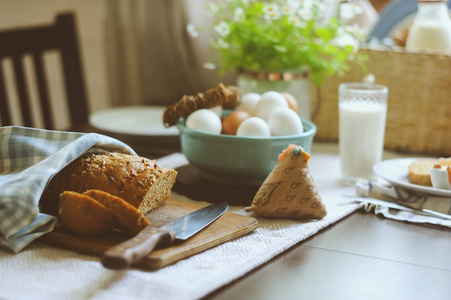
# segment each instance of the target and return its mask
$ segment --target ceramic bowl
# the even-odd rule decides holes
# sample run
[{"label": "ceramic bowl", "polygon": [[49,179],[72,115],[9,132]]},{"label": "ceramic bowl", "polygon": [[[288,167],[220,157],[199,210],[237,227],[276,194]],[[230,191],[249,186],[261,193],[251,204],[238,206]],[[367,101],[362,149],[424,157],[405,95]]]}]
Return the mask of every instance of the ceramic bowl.
[{"label": "ceramic bowl", "polygon": [[205,133],[190,129],[185,126],[185,119],[180,119],[177,125],[180,132],[180,139],[182,152],[193,166],[199,170],[202,175],[206,178],[213,181],[233,185],[261,185],[267,176],[278,163],[278,156],[290,144],[295,144],[301,146],[306,152],[310,153],[313,139],[316,132],[316,128],[315,124],[309,121],[303,120],[304,132],[298,135],[283,136],[266,138],[250,137],[242,137],[227,135],[217,135]]}]

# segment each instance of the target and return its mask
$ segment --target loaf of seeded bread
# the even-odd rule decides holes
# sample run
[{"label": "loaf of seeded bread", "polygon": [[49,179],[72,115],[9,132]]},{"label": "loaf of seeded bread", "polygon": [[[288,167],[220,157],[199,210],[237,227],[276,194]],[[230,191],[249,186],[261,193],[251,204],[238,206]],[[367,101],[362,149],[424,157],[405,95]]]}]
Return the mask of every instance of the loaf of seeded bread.
[{"label": "loaf of seeded bread", "polygon": [[155,161],[146,158],[124,154],[116,153],[108,153],[98,154],[90,153],[82,156],[70,164],[56,175],[50,182],[43,194],[40,201],[40,211],[58,216],[58,210],[59,196],[65,191],[71,191],[81,193],[91,189],[100,190],[119,197],[123,199],[135,207],[143,214],[144,214],[159,207],[168,199],[177,174],[176,170],[163,168],[157,165]]}]

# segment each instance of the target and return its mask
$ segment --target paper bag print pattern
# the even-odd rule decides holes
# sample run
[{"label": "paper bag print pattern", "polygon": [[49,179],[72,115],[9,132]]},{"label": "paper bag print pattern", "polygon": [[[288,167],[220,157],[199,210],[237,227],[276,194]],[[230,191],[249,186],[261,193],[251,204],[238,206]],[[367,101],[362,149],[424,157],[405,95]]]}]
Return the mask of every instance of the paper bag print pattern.
[{"label": "paper bag print pattern", "polygon": [[321,219],[325,217],[327,213],[308,166],[308,162],[310,155],[303,150],[301,146],[289,145],[287,149],[279,156],[279,163],[268,176],[256,194],[250,207],[246,207],[245,211],[249,212],[252,211],[259,215],[272,218],[281,218],[305,220],[310,219]]}]

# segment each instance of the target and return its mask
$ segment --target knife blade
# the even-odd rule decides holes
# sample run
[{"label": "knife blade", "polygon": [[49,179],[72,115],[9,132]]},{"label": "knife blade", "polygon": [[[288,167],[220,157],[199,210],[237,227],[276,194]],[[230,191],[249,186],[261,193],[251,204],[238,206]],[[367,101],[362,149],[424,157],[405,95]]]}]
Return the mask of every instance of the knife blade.
[{"label": "knife blade", "polygon": [[103,266],[110,269],[122,269],[126,268],[133,263],[151,253],[154,248],[159,245],[170,245],[175,239],[186,240],[206,227],[222,215],[228,209],[228,205],[225,201],[220,203],[216,203],[194,211],[160,228],[156,228],[151,226],[147,227],[134,237],[106,251],[101,259]]}]

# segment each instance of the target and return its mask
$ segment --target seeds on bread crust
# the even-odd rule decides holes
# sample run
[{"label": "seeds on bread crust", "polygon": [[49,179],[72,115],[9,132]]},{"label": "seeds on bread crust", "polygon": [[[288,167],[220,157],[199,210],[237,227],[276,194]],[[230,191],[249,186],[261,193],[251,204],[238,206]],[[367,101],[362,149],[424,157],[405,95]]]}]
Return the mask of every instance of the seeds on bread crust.
[{"label": "seeds on bread crust", "polygon": [[41,197],[39,205],[42,212],[57,216],[58,214],[58,207],[59,195],[65,191],[71,191],[82,193],[90,189],[95,189],[100,190],[121,198],[132,205],[144,214],[161,206],[169,197],[170,192],[177,175],[176,170],[159,167],[154,160],[136,156],[118,153],[90,153],[82,156],[70,164],[56,175],[51,181]]}]

